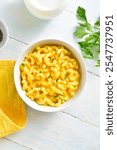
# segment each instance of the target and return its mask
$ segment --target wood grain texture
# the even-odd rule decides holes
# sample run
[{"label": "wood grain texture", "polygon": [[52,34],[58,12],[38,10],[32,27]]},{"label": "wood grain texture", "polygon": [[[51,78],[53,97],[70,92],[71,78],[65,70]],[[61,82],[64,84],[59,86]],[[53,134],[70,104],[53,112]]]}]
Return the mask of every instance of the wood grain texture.
[{"label": "wood grain texture", "polygon": [[78,101],[72,106],[64,110],[64,112],[65,112],[83,120],[90,123],[95,125],[98,126],[99,126],[100,122],[100,111],[99,113],[100,107],[100,90],[99,92],[100,86],[100,78],[95,76],[91,74],[88,74],[87,79],[86,86],[81,96],[82,97],[79,97]]},{"label": "wood grain texture", "polygon": [[6,59],[5,60],[9,59],[8,60],[10,59],[11,60],[17,60],[17,59],[24,51],[27,47],[26,45],[20,42],[18,42],[14,40],[9,38],[9,39],[5,47],[0,50],[0,59],[2,60]]},{"label": "wood grain texture", "polygon": [[[11,36],[26,43],[31,44],[42,39],[46,39],[50,38],[55,39],[59,39],[63,40],[67,42],[73,46],[80,52],[81,52],[78,45],[76,40],[73,36],[73,33],[77,24],[76,16],[75,13],[71,13],[67,11],[65,11],[60,15],[56,18],[52,20],[48,21],[40,20],[30,14],[25,7],[23,1],[19,0],[13,0],[7,1],[9,0],[4,0],[0,5],[0,17],[2,17],[5,21],[7,24],[9,29],[10,35]],[[92,60],[85,60],[89,71],[98,75],[99,75],[99,68],[95,67],[95,62]],[[76,3],[76,1],[72,1],[74,7],[77,6]],[[89,7],[90,5],[86,6]],[[95,9],[98,10],[98,9],[99,8]]]},{"label": "wood grain texture", "polygon": [[71,12],[76,14],[76,9],[77,11],[78,6],[80,6],[86,9],[87,16],[89,20],[93,22],[94,21],[100,16],[100,1],[98,0],[93,1],[95,0],[72,0],[74,1],[68,0],[68,4],[67,9],[68,10]]},{"label": "wood grain texture", "polygon": [[66,114],[60,112],[56,113],[44,113],[38,112],[28,107],[28,120],[27,127],[23,130],[7,137],[8,138],[23,145],[33,148],[35,150],[99,150],[99,128],[92,126],[72,117]]},{"label": "wood grain texture", "polygon": [[15,143],[9,140],[3,138],[1,139],[0,140],[0,150],[31,150],[31,148],[26,147],[22,145],[20,145],[17,143]]},{"label": "wood grain texture", "polygon": [[[86,86],[81,96],[78,101],[77,103],[72,106],[66,109],[65,108],[65,112],[70,114],[76,117],[81,118],[86,121],[90,122],[91,123],[99,126],[99,108],[100,102],[99,104],[100,95],[99,91],[100,85],[99,86],[100,81],[99,77],[96,76],[92,74],[88,73],[87,79]],[[24,50],[24,49],[28,47],[24,44],[11,39],[10,38],[5,48],[1,51],[0,55],[0,59],[14,59],[16,60],[19,56]]]},{"label": "wood grain texture", "polygon": [[[90,73],[88,73],[87,81],[85,89],[81,96],[76,104],[68,108],[61,112],[55,113],[43,113],[36,111],[32,109],[27,106],[28,113],[27,116],[28,120],[27,127],[23,130],[7,137],[7,139],[0,139],[0,150],[7,150],[7,148],[14,150],[26,150],[30,149],[39,150],[99,150],[99,93],[99,69],[94,66],[96,62],[88,60],[84,60],[86,61],[87,68]],[[80,52],[76,39],[74,39],[73,34],[75,28],[77,24],[75,13],[77,6],[82,6],[88,10],[88,18],[91,20],[96,19],[99,15],[99,1],[87,0],[76,0],[72,1],[70,0],[66,11],[56,18],[50,21],[46,21],[40,20],[32,16],[26,9],[24,5],[23,0],[5,0],[0,3],[0,17],[5,20],[5,21],[8,26],[10,34],[10,37],[7,44],[0,52],[0,59],[12,59],[16,60],[28,46],[25,44],[30,44],[42,39],[49,38],[55,38],[59,39],[64,40],[72,45]]]},{"label": "wood grain texture", "polygon": [[[86,87],[81,97],[80,97],[78,102],[74,105],[65,110],[64,109],[64,113],[57,114],[57,116],[53,114],[48,114],[40,113],[29,108],[28,113],[28,125],[26,129],[17,133],[12,136],[9,136],[9,139],[14,141],[20,144],[31,147],[35,150],[39,148],[44,148],[42,149],[46,150],[48,147],[44,145],[44,139],[48,144],[49,142],[49,148],[53,150],[55,149],[55,145],[58,143],[58,134],[60,134],[59,136],[64,137],[63,140],[66,140],[65,144],[61,141],[59,141],[59,144],[62,145],[68,149],[72,150],[73,146],[73,150],[77,150],[76,147],[82,145],[81,149],[79,150],[86,150],[83,146],[79,141],[80,137],[83,144],[83,140],[85,137],[85,133],[86,131],[88,135],[92,134],[91,139],[89,139],[93,141],[95,133],[97,135],[95,144],[93,147],[96,149],[91,149],[89,140],[85,140],[84,139],[85,144],[88,148],[89,145],[89,150],[93,150],[97,149],[98,146],[99,148],[99,128],[95,127],[96,126],[94,125],[99,126],[99,90],[97,90],[99,87],[99,77],[97,77],[92,74],[88,74],[87,82]],[[27,46],[24,44],[19,42],[12,39],[9,39],[8,43],[7,44],[4,49],[0,52],[0,59],[17,59]],[[46,124],[51,124],[51,128],[46,130]],[[45,134],[42,139],[41,136],[37,134],[41,132]],[[69,147],[70,139],[74,144]],[[39,144],[38,144],[34,143],[35,139],[38,139],[37,143],[38,143],[39,140]],[[74,128],[74,133],[70,132],[70,126],[72,131]],[[61,149],[63,148],[58,146],[56,149]],[[36,128],[35,129],[34,134],[33,132],[32,128]],[[39,129],[34,127],[39,125]],[[52,123],[53,122],[56,122],[55,123],[54,127]],[[74,139],[70,138],[74,135]],[[77,144],[74,140],[78,140]],[[79,122],[76,125],[76,120]],[[61,117],[65,119],[60,120]],[[48,140],[53,138],[53,136],[54,140]],[[77,118],[80,118],[80,120],[76,119]],[[59,125],[57,127],[56,124],[57,124]],[[60,130],[60,133],[57,131]],[[67,131],[68,129],[68,133],[67,135]],[[87,139],[90,137],[86,137]],[[68,146],[67,148],[67,144],[68,142]],[[67,113],[69,114],[64,114]],[[59,115],[59,120],[58,118]],[[70,123],[73,122],[75,123]],[[40,126],[41,123],[41,128]],[[67,130],[66,128],[67,125]],[[54,143],[56,144],[51,144]]]}]

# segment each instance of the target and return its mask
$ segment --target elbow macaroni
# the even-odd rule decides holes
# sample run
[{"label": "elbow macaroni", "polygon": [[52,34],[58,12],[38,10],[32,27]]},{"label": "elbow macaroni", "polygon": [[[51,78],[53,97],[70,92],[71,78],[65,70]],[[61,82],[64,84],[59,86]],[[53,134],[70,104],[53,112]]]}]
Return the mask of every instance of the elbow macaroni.
[{"label": "elbow macaroni", "polygon": [[75,94],[78,89],[80,81],[80,75],[78,62],[73,56],[70,51],[68,51],[65,47],[61,46],[52,46],[47,45],[42,47],[37,46],[34,50],[34,51],[28,54],[20,66],[21,74],[21,82],[22,88],[26,93],[27,96],[38,103],[40,105],[48,106],[57,107],[64,103],[71,98]]}]

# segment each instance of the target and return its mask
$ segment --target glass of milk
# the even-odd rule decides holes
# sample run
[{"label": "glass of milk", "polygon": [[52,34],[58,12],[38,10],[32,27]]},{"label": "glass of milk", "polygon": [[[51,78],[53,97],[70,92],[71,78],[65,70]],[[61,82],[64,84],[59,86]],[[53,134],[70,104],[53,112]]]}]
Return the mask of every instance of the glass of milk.
[{"label": "glass of milk", "polygon": [[51,19],[55,17],[60,14],[64,9],[65,11],[65,8],[67,4],[67,0],[24,0],[24,2],[28,10],[35,16],[41,19]]}]

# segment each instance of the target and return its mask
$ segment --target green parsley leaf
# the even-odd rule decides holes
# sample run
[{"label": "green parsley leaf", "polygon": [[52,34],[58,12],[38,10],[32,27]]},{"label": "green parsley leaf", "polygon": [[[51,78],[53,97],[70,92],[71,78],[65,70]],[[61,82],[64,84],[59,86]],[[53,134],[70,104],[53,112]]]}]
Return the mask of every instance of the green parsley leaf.
[{"label": "green parsley leaf", "polygon": [[85,9],[79,6],[77,10],[77,18],[84,22],[87,22],[86,12]]},{"label": "green parsley leaf", "polygon": [[99,61],[100,62],[99,58],[100,52],[100,18],[98,18],[94,24],[95,25],[91,25],[88,21],[86,15],[86,10],[84,8],[80,7],[78,7],[76,14],[78,21],[78,26],[77,26],[75,31],[74,34],[76,38],[78,38],[79,41],[78,42],[83,53],[83,55],[84,57],[89,59],[93,59],[97,61],[97,65],[95,66],[99,66],[100,65]]},{"label": "green parsley leaf", "polygon": [[23,63],[20,64],[24,67],[26,65]]},{"label": "green parsley leaf", "polygon": [[43,73],[43,71],[40,71],[40,73]]},{"label": "green parsley leaf", "polygon": [[64,80],[65,79],[68,77],[69,73],[66,73]]},{"label": "green parsley leaf", "polygon": [[100,65],[100,60],[97,60],[97,62],[96,66],[99,67]]},{"label": "green parsley leaf", "polygon": [[83,38],[84,36],[88,34],[86,27],[80,26],[78,27],[77,27],[76,31],[74,33],[75,36],[79,38]]},{"label": "green parsley leaf", "polygon": [[59,79],[56,79],[56,81],[57,83]]},{"label": "green parsley leaf", "polygon": [[100,27],[100,18],[98,18],[94,25],[95,26]]}]

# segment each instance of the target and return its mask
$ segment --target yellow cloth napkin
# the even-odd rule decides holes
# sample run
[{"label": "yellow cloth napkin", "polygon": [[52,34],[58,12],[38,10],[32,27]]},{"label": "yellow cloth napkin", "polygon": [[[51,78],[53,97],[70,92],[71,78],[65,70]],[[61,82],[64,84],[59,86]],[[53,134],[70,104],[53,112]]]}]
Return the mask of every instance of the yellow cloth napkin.
[{"label": "yellow cloth napkin", "polygon": [[2,60],[4,61],[0,61],[0,137],[3,137],[7,135],[17,131],[25,127],[26,123],[26,110],[24,102],[22,101],[17,92],[14,83],[14,69],[15,61],[9,60],[10,61],[6,61]]}]

